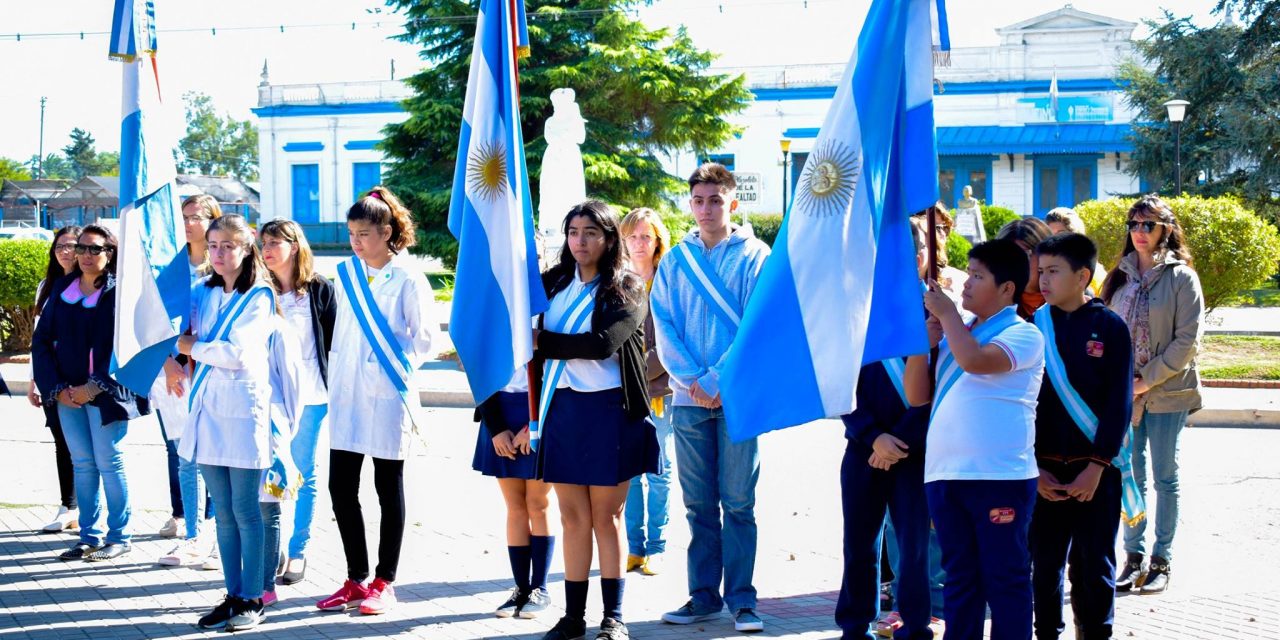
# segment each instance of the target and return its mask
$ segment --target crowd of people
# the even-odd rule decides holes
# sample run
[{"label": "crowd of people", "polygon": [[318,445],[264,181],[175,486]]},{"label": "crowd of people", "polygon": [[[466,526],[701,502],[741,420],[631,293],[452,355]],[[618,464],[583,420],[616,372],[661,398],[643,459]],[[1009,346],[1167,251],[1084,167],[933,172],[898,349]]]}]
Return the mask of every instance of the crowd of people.
[{"label": "crowd of people", "polygon": [[[1178,500],[1178,434],[1200,402],[1195,362],[1204,307],[1179,222],[1161,198],[1147,195],[1128,211],[1126,249],[1104,278],[1095,246],[1071,210],[1011,222],[996,239],[973,246],[964,272],[947,264],[944,246],[951,222],[939,203],[935,244],[923,215],[913,217],[926,326],[937,355],[888,359],[861,367],[855,411],[843,417],[847,444],[841,474],[845,563],[835,618],[846,638],[932,638],[942,618],[949,638],[980,638],[989,608],[992,639],[1056,638],[1064,629],[1064,575],[1070,576],[1076,638],[1109,638],[1116,590],[1164,591],[1169,585]],[[255,230],[205,195],[183,201],[192,307],[149,395],[136,394],[111,378],[117,242],[110,229],[96,225],[58,229],[37,299],[31,403],[43,407],[54,439],[62,506],[46,531],[80,530],[62,560],[107,561],[132,551],[128,483],[120,445],[133,418],[156,412],[168,448],[172,516],[159,533],[179,541],[158,563],[222,569],[227,597],[198,620],[200,628],[252,629],[276,600],[275,585],[303,581],[317,502],[318,444],[328,430],[328,489],[346,560],[347,580],[316,608],[376,615],[393,608],[405,523],[404,465],[416,433],[412,375],[433,347],[433,293],[424,275],[397,259],[416,237],[410,213],[390,190],[378,186],[351,206],[346,217],[353,255],[340,263],[335,283],[318,274],[301,226],[276,219]],[[641,207],[620,218],[606,203],[588,199],[567,212],[559,256],[541,278],[550,306],[532,325],[535,361],[478,406],[473,469],[496,479],[506,508],[505,534],[514,586],[494,615],[535,619],[554,604],[546,581],[558,538],[546,515],[553,488],[561,516],[559,538],[564,567],[563,614],[544,640],[585,638],[590,568],[597,560],[602,613],[597,639],[629,638],[622,611],[627,573],[656,574],[666,567],[669,486],[678,479],[690,530],[687,602],[661,616],[674,626],[713,621],[727,608],[737,632],[763,631],[754,582],[759,441],[731,441],[721,403],[720,374],[770,247],[734,222],[736,181],[725,167],[708,162],[689,177],[689,208],[696,227],[674,240],[655,211]],[[371,572],[358,486],[365,457],[370,458],[379,505],[377,561]],[[1143,507],[1149,459],[1156,490],[1155,509]],[[294,502],[292,531],[281,531],[281,503]],[[1145,513],[1153,512],[1155,541],[1148,556]],[[1125,559],[1117,566],[1114,545],[1123,524]]]}]

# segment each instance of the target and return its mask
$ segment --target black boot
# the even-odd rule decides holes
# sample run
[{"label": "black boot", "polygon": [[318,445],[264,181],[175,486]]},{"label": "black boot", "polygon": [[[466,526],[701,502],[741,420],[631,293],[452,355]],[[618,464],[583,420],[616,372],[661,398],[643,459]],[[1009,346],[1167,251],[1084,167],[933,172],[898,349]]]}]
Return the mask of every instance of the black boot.
[{"label": "black boot", "polygon": [[1119,592],[1127,592],[1141,585],[1143,576],[1145,572],[1143,565],[1144,558],[1142,554],[1136,553],[1128,553],[1126,561],[1122,566],[1121,573],[1117,576],[1115,589]]},{"label": "black boot", "polygon": [[1151,594],[1162,593],[1167,589],[1170,578],[1170,566],[1167,560],[1158,556],[1152,556],[1149,570],[1141,586],[1141,594]]}]

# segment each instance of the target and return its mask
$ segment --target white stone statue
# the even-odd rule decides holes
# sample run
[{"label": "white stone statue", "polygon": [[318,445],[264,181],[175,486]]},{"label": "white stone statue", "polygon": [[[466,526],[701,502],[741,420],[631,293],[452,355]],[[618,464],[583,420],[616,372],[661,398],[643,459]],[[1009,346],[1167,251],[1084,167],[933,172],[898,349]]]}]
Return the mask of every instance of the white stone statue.
[{"label": "white stone statue", "polygon": [[544,134],[547,144],[541,167],[538,229],[546,236],[557,236],[561,234],[564,219],[569,210],[586,199],[584,168],[580,146],[586,139],[585,121],[575,100],[575,91],[569,88],[557,88],[550,94],[554,112],[545,123]]},{"label": "white stone statue", "polygon": [[986,237],[979,202],[972,195],[972,187],[967,185],[962,190],[963,196],[958,202],[954,211],[955,227],[954,232],[964,237],[972,244],[986,241]]}]

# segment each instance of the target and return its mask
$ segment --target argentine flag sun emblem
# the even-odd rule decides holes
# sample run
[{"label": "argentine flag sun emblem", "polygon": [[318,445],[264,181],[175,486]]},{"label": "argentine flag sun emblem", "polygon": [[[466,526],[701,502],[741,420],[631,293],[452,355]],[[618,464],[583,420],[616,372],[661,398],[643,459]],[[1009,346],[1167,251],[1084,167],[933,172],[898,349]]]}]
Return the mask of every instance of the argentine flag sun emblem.
[{"label": "argentine flag sun emblem", "polygon": [[508,186],[506,156],[506,152],[500,142],[481,142],[475,146],[468,158],[467,177],[469,191],[488,202],[493,202],[504,196]]}]

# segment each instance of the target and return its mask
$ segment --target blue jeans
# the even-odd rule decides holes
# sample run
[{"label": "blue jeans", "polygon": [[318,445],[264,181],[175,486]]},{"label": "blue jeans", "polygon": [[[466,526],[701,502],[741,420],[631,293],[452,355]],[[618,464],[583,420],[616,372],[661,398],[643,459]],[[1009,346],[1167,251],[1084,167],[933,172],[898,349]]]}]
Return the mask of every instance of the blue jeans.
[{"label": "blue jeans", "polygon": [[161,430],[161,434],[165,444],[167,457],[167,466],[169,485],[169,491],[171,503],[171,517],[176,518],[183,518],[185,513],[181,483],[180,467],[181,459],[177,452],[177,440],[168,438],[162,414],[158,410],[156,414]]},{"label": "blue jeans", "polygon": [[[1133,429],[1133,472],[1141,494],[1146,495],[1148,461],[1147,448],[1150,443],[1150,456],[1156,495],[1154,514],[1155,524],[1155,544],[1151,554],[1171,561],[1171,548],[1177,525],[1179,500],[1178,473],[1178,451],[1181,431],[1188,419],[1188,411],[1165,413],[1145,413],[1140,424]],[[1126,525],[1124,531],[1124,548],[1127,553],[1145,554],[1144,536],[1150,516],[1132,527]],[[1147,514],[1151,514],[1153,510],[1148,502]]]},{"label": "blue jeans", "polygon": [[[625,521],[630,555],[645,556],[663,553],[666,548],[665,529],[669,522],[668,499],[672,474],[671,454],[674,443],[670,397],[663,399],[664,413],[662,417],[650,413],[656,427],[659,450],[659,473],[637,476],[631,480],[625,507]],[[647,537],[645,528],[646,504],[644,486],[647,479],[648,495],[647,514],[648,518]]]},{"label": "blue jeans", "polygon": [[263,577],[265,530],[259,502],[259,489],[262,483],[263,470],[247,469],[201,464],[200,468],[214,500],[217,539],[228,595],[251,600],[262,596],[264,582]]},{"label": "blue jeans", "polygon": [[[177,453],[178,440],[168,438],[162,414],[156,413],[165,442],[168,455],[171,500],[178,500],[173,506],[172,514],[174,518],[184,518],[186,539],[195,539],[199,532],[199,526],[203,520],[213,516],[213,509],[196,463],[180,457]],[[184,517],[189,513],[194,513],[195,517]],[[203,503],[203,514],[200,508]]]},{"label": "blue jeans", "polygon": [[276,572],[279,563],[281,532],[281,502],[260,502],[260,509],[264,526],[263,581],[263,592],[274,592]]},{"label": "blue jeans", "polygon": [[[120,445],[127,431],[127,421],[121,420],[103,426],[99,409],[89,404],[75,409],[59,404],[58,412],[74,469],[75,490],[79,502],[80,542],[97,547],[104,543],[127,544],[131,539],[129,524],[131,510],[123,457]],[[106,530],[105,537],[101,524],[103,506],[101,494],[106,496]]]},{"label": "blue jeans", "polygon": [[[671,410],[676,446],[677,471],[691,532],[688,556],[688,581],[690,597],[697,609],[718,611],[727,604],[731,611],[756,607],[757,593],[752,583],[757,549],[757,530],[754,513],[756,486],[759,478],[760,462],[757,438],[734,444],[729,438],[723,410],[678,405]],[[719,591],[722,577],[724,584],[722,599]]]},{"label": "blue jeans", "polygon": [[316,455],[319,438],[328,409],[327,404],[304,406],[298,431],[292,439],[291,452],[294,461],[303,477],[303,482],[299,489],[295,510],[293,532],[289,540],[288,551],[289,558],[303,558],[310,538],[310,529],[313,521],[317,491],[316,468]]}]

